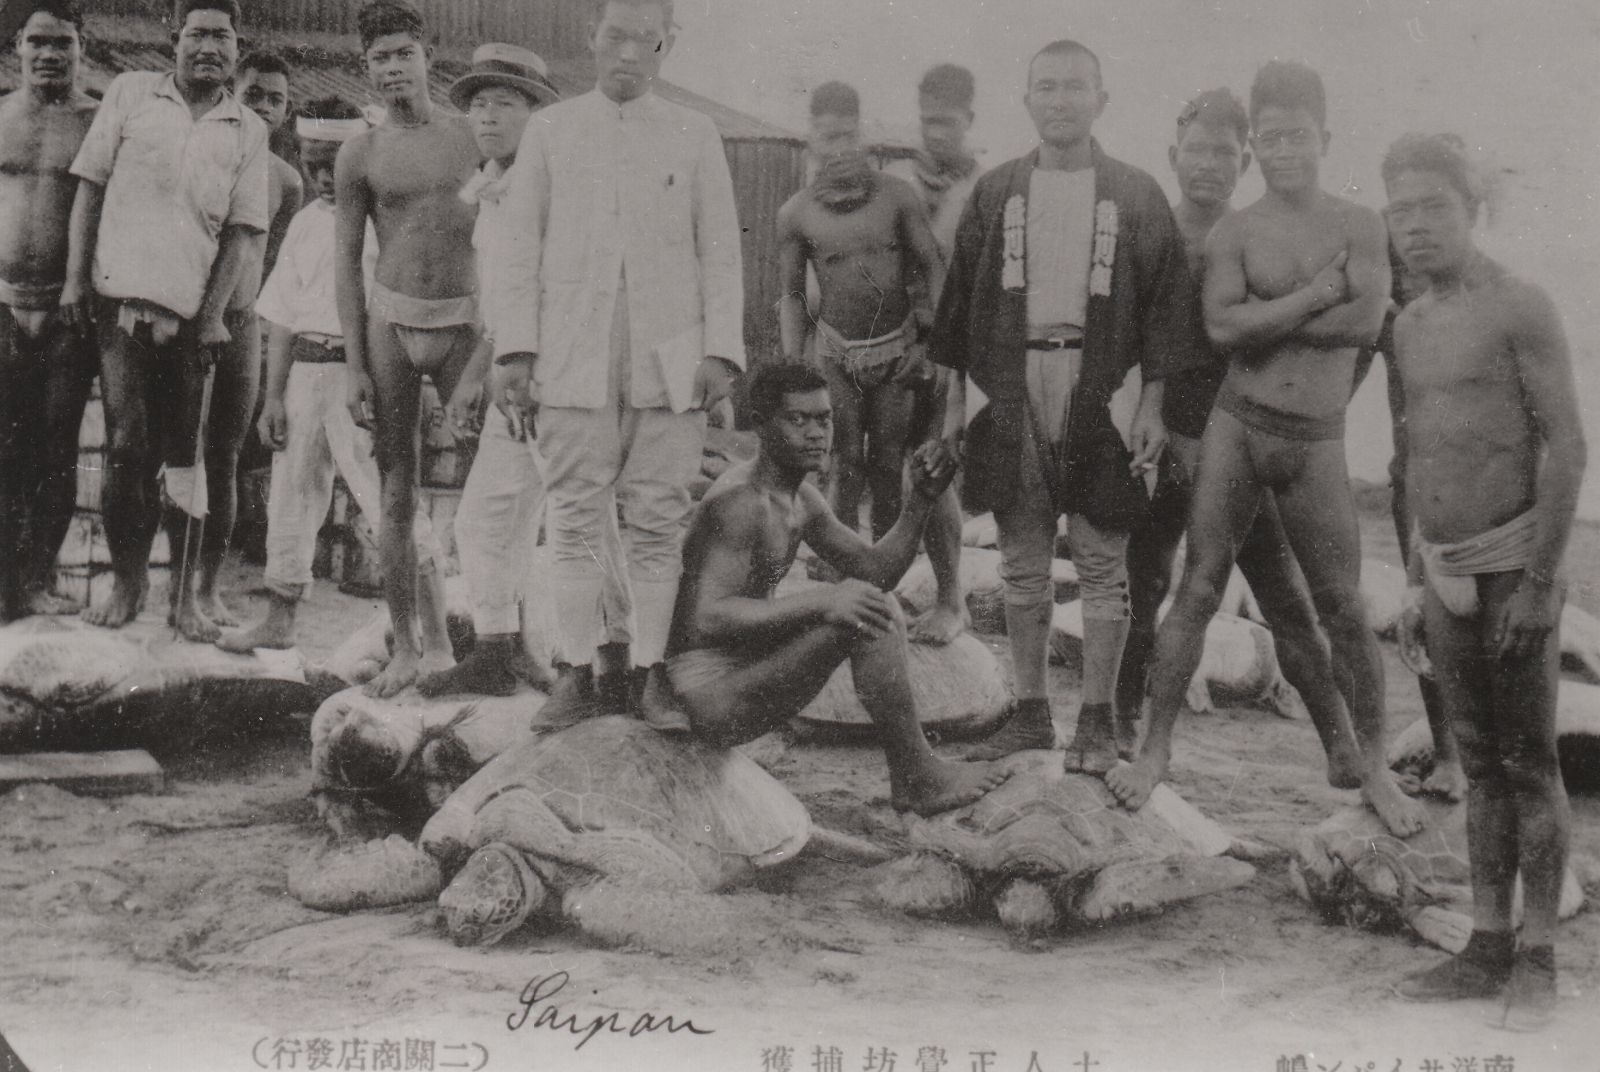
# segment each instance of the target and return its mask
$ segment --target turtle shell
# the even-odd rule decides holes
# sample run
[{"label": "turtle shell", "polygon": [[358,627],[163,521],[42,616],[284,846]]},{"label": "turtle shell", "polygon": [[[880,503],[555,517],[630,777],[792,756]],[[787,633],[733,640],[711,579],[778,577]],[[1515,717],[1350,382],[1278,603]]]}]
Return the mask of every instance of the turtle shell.
[{"label": "turtle shell", "polygon": [[662,736],[637,720],[609,715],[519,743],[489,762],[451,797],[422,832],[423,847],[446,861],[491,842],[513,846],[557,892],[591,880],[714,891],[748,878],[754,870],[790,859],[804,846],[811,830],[806,810],[788,791],[750,759],[737,752]]}]

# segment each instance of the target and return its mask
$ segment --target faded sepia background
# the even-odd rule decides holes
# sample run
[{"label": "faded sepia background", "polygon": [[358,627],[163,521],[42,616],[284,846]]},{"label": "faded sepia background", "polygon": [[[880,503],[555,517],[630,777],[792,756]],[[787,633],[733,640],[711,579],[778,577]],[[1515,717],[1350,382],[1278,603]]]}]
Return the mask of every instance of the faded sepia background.
[{"label": "faded sepia background", "polygon": [[[1588,0],[1448,0],[1127,0],[1113,4],[973,0],[678,0],[679,39],[663,73],[686,87],[796,130],[805,130],[808,90],[828,78],[849,81],[862,93],[864,116],[878,133],[915,138],[915,84],[924,69],[947,60],[971,67],[979,84],[974,139],[990,167],[1031,148],[1034,135],[1020,101],[1027,56],[1053,37],[1073,36],[1099,52],[1111,101],[1096,130],[1107,152],[1147,169],[1176,197],[1166,155],[1175,116],[1184,101],[1201,89],[1227,84],[1244,98],[1258,64],[1273,57],[1303,59],[1318,69],[1327,84],[1332,141],[1324,170],[1325,186],[1376,208],[1384,202],[1379,166],[1386,145],[1404,131],[1454,130],[1478,148],[1496,192],[1481,236],[1485,248],[1551,291],[1566,318],[1594,458],[1600,462],[1600,206],[1600,5]],[[1391,438],[1379,365],[1354,404],[1348,441],[1354,475],[1383,481]],[[1600,464],[1594,464],[1585,487],[1581,515],[1600,519]],[[1253,166],[1236,195],[1238,205],[1258,197],[1262,184]]]}]

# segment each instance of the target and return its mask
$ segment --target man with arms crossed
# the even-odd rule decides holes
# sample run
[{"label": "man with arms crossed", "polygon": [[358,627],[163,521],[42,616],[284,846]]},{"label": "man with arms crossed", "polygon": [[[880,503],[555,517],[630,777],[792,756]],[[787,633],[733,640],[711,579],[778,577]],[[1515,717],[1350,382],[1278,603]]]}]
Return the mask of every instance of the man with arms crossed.
[{"label": "man with arms crossed", "polygon": [[[998,167],[980,179],[962,219],[939,307],[932,357],[953,370],[944,424],[945,451],[965,450],[967,508],[993,510],[999,528],[1008,635],[1013,655],[1017,710],[1003,730],[968,755],[990,759],[1022,749],[1054,747],[1055,733],[1045,683],[1054,592],[1050,576],[1059,516],[1067,513],[1069,542],[1083,587],[1085,624],[1083,705],[1064,765],[1073,770],[1104,772],[1117,761],[1112,703],[1128,618],[1125,554],[1127,534],[1147,509],[1142,472],[1154,466],[1166,438],[1160,417],[1162,376],[1205,359],[1192,302],[1182,243],[1161,187],[1147,174],[1104,155],[1090,131],[1107,103],[1097,57],[1080,43],[1063,40],[1049,44],[1030,60],[1025,102],[1042,141],[1033,153]],[[1136,365],[1144,380],[1128,444],[1111,417],[1112,399]],[[966,427],[966,380],[968,375],[990,400]]]},{"label": "man with arms crossed", "polygon": [[[1170,438],[1148,517],[1131,535],[1127,552],[1132,623],[1119,674],[1117,707],[1119,746],[1133,749],[1156,627],[1156,615],[1170,585],[1174,556],[1187,519],[1200,447],[1215,396],[1228,366],[1220,356],[1205,365],[1175,373],[1167,378],[1162,410]],[[1343,788],[1360,786],[1360,757],[1331,661],[1330,646],[1318,627],[1315,609],[1284,532],[1271,494],[1267,494],[1238,551],[1238,563],[1270,627],[1286,679],[1298,690],[1322,739],[1331,784]],[[1243,105],[1226,88],[1204,92],[1181,111],[1169,158],[1179,182],[1180,198],[1174,209],[1194,280],[1203,279],[1205,240],[1214,225],[1232,212],[1230,200],[1239,176],[1249,163],[1247,115]]]},{"label": "man with arms crossed", "polygon": [[[891,589],[911,562],[931,509],[955,473],[947,456],[911,460],[911,487],[897,522],[872,546],[832,514],[821,493],[804,478],[826,465],[831,437],[831,407],[825,378],[807,364],[777,363],[762,366],[751,376],[750,405],[760,440],[758,457],[723,474],[696,511],[684,548],[684,568],[669,647],[668,673],[696,734],[730,747],[782,726],[816,696],[842,662],[849,660],[860,699],[880,732],[889,768],[892,805],[926,816],[971,802],[1004,780],[1005,774],[986,765],[948,762],[936,757],[921,731],[907,675],[905,624]],[[788,596],[775,596],[776,585],[789,572],[802,539],[847,579]]]},{"label": "man with arms crossed", "polygon": [[[230,334],[223,319],[248,260],[268,225],[267,127],[228,91],[238,55],[239,10],[235,0],[183,0],[176,9],[175,73],[127,72],[113,80],[71,169],[80,179],[72,213],[70,255],[62,303],[65,315],[82,331],[93,320],[99,331],[100,379],[109,441],[102,510],[115,575],[108,599],[84,612],[86,621],[118,628],[137,616],[148,588],[147,567],[157,521],[164,511],[173,559],[172,622],[189,640],[214,641],[218,630],[196,603],[191,575],[199,548],[186,545],[206,515],[208,494],[219,494],[194,467],[206,365],[226,359]],[[164,464],[164,489],[155,478]]]},{"label": "man with arms crossed", "polygon": [[[1553,939],[1571,821],[1557,759],[1555,720],[1559,662],[1558,627],[1565,589],[1560,572],[1587,457],[1568,349],[1559,315],[1545,291],[1512,275],[1476,249],[1471,232],[1482,199],[1458,138],[1409,134],[1392,146],[1383,163],[1390,231],[1408,269],[1425,279],[1429,289],[1402,312],[1395,324],[1396,354],[1405,389],[1409,503],[1415,527],[1409,575],[1416,586],[1402,619],[1402,651],[1413,665],[1423,636],[1467,776],[1469,858],[1473,891],[1473,932],[1463,953],[1398,983],[1400,995],[1421,1001],[1504,996],[1495,1021],[1519,1029],[1547,1020],[1557,1000]],[[1513,935],[1512,902],[1519,872],[1526,900],[1520,936]]]},{"label": "man with arms crossed", "polygon": [[1125,805],[1139,809],[1167,772],[1174,723],[1241,542],[1255,519],[1264,493],[1271,493],[1335,653],[1334,665],[1348,675],[1354,731],[1361,751],[1362,796],[1398,837],[1421,830],[1421,809],[1402,794],[1385,761],[1382,662],[1359,596],[1359,532],[1346,469],[1343,427],[1357,349],[1375,340],[1388,304],[1390,278],[1382,223],[1375,213],[1320,190],[1317,171],[1329,140],[1322,79],[1305,64],[1271,61],[1260,69],[1251,90],[1252,142],[1268,188],[1260,201],[1217,222],[1207,241],[1203,296],[1207,333],[1230,362],[1205,433],[1189,521],[1189,550],[1179,592],[1158,633],[1150,683],[1146,735],[1137,761],[1110,771],[1106,782]]},{"label": "man with arms crossed", "polygon": [[[479,319],[476,270],[471,240],[475,213],[457,194],[478,167],[477,148],[465,119],[436,110],[428,95],[429,56],[420,15],[406,0],[370,0],[360,9],[358,24],[368,75],[388,110],[385,123],[346,142],[336,159],[337,300],[348,368],[350,410],[357,425],[373,430],[381,485],[379,542],[384,592],[393,625],[394,649],[389,665],[364,688],[373,696],[391,696],[423,676],[454,664],[446,631],[441,562],[419,570],[413,531],[419,468],[419,405],[422,376],[431,377],[442,400],[450,397],[479,340]],[[367,287],[362,266],[369,218],[377,235],[379,254],[371,287]],[[412,625],[420,617],[421,649]]]},{"label": "man with arms crossed", "polygon": [[68,253],[68,227],[77,181],[68,171],[95,114],[96,102],[78,90],[82,16],[74,0],[37,0],[15,39],[22,84],[0,102],[0,307],[0,504],[0,547],[7,549],[0,570],[0,620],[38,613],[72,613],[81,608],[52,592],[55,560],[75,508],[78,430],[96,366],[93,347],[57,314]]},{"label": "man with arms crossed", "polygon": [[[932,321],[932,307],[944,268],[920,198],[907,182],[873,170],[859,140],[859,98],[851,86],[831,81],[813,91],[810,148],[820,166],[813,184],[791,197],[779,211],[780,273],[785,291],[778,308],[785,359],[803,360],[809,336],[837,407],[836,447],[830,490],[831,507],[849,524],[858,516],[860,495],[870,483],[873,538],[881,538],[900,513],[901,472],[907,451],[923,433],[913,425],[921,399],[936,392],[936,371],[926,358],[923,338]],[[960,514],[953,492],[941,502],[939,537],[929,541],[938,583],[942,624],[931,623],[930,641],[947,642],[960,628],[964,611],[959,588]],[[821,296],[817,317],[808,325],[806,269],[809,262],[815,272]]]},{"label": "man with arms crossed", "polygon": [[591,692],[606,569],[598,555],[608,515],[619,510],[636,616],[631,631],[635,704],[640,714],[660,728],[684,728],[666,681],[664,655],[682,566],[681,538],[690,503],[688,484],[699,468],[706,411],[727,395],[744,362],[740,230],[722,141],[709,118],[654,95],[651,83],[674,42],[671,0],[601,0],[595,4],[590,43],[597,65],[596,90],[537,112],[529,121],[503,196],[508,241],[495,244],[489,260],[497,362],[509,366],[508,384],[523,405],[538,401],[537,445],[546,467],[548,521],[563,670],[554,701],[579,700]]}]

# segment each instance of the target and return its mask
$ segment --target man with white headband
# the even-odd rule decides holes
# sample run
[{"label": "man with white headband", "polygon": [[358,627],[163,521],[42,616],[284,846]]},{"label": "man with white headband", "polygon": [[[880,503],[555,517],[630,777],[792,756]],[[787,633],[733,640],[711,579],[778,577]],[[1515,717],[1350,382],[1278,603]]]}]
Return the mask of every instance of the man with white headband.
[{"label": "man with white headband", "polygon": [[[356,106],[337,98],[309,102],[296,124],[306,174],[317,197],[294,216],[254,310],[269,323],[266,398],[259,424],[261,437],[274,453],[268,503],[267,560],[264,577],[269,602],[266,618],[249,628],[225,630],[216,644],[228,651],[292,647],[298,604],[310,588],[317,533],[329,509],[335,472],[342,476],[362,514],[376,528],[380,515],[379,481],[370,434],[356,426],[345,404],[348,377],[342,328],[334,298],[335,218],[334,161],[342,144],[370,127]],[[419,563],[441,563],[444,557],[425,513],[418,511],[413,529]],[[442,604],[442,583],[437,568],[422,571],[436,587],[434,598]],[[377,254],[376,239],[368,235],[366,272],[370,273]]]}]

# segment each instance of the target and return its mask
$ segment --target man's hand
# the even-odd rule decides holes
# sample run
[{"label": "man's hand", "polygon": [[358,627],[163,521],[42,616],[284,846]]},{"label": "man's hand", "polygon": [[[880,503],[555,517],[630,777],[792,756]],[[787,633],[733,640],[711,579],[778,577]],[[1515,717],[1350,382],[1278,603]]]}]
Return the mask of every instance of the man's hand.
[{"label": "man's hand", "polygon": [[1326,309],[1342,304],[1349,296],[1348,280],[1345,269],[1348,258],[1348,250],[1342,250],[1314,276],[1308,285],[1318,299],[1319,308]]},{"label": "man's hand", "polygon": [[1134,456],[1129,468],[1137,476],[1155,468],[1167,444],[1168,434],[1158,406],[1140,406],[1135,415],[1130,428],[1131,448]]},{"label": "man's hand", "polygon": [[697,368],[693,391],[696,409],[711,410],[721,401],[731,396],[740,373],[738,366],[723,358],[713,355],[706,355]]},{"label": "man's hand", "polygon": [[373,379],[369,373],[352,368],[348,368],[348,381],[347,405],[354,423],[360,428],[371,431],[373,427],[376,398],[376,391]]},{"label": "man's hand", "polygon": [[1521,582],[1504,607],[1496,632],[1497,654],[1502,659],[1528,659],[1533,658],[1559,621],[1563,593],[1560,586],[1542,580],[1525,571]]},{"label": "man's hand", "polygon": [[469,382],[465,378],[458,383],[445,408],[446,427],[457,441],[476,439],[480,435],[482,426],[480,417],[483,388],[482,382]]},{"label": "man's hand", "polygon": [[66,325],[81,336],[87,337],[91,335],[93,328],[93,297],[91,289],[85,284],[69,279],[64,285],[59,301],[59,314]]},{"label": "man's hand", "polygon": [[1397,623],[1397,643],[1402,664],[1420,677],[1430,678],[1434,677],[1434,670],[1426,650],[1425,634],[1422,610],[1422,587],[1409,587],[1403,599],[1401,615]]},{"label": "man's hand", "polygon": [[285,449],[287,429],[286,408],[282,396],[276,397],[269,394],[264,403],[262,413],[258,423],[258,431],[263,441],[275,452]]},{"label": "man's hand", "polygon": [[918,494],[930,501],[936,501],[950,485],[958,469],[958,462],[944,447],[942,441],[923,443],[906,462],[912,488]]},{"label": "man's hand", "polygon": [[832,586],[828,594],[828,603],[824,611],[824,620],[829,623],[852,628],[864,636],[876,637],[886,635],[893,628],[893,610],[890,601],[895,598],[868,582],[853,578],[848,578]]},{"label": "man's hand", "polygon": [[533,374],[537,355],[526,352],[518,352],[504,355],[496,361],[490,376],[492,403],[510,418],[515,411],[532,412],[536,406],[532,397]]}]

